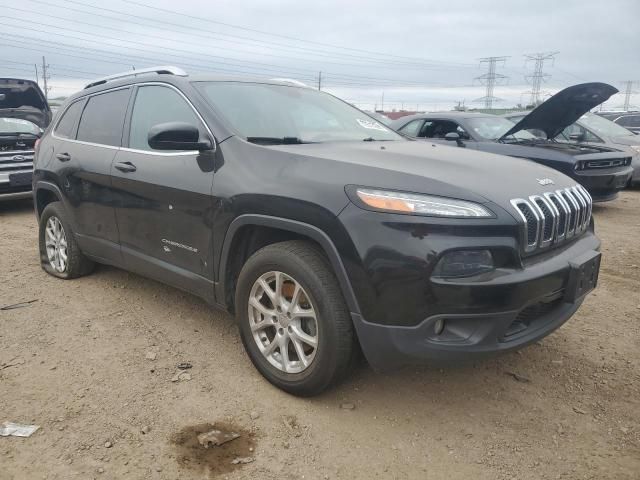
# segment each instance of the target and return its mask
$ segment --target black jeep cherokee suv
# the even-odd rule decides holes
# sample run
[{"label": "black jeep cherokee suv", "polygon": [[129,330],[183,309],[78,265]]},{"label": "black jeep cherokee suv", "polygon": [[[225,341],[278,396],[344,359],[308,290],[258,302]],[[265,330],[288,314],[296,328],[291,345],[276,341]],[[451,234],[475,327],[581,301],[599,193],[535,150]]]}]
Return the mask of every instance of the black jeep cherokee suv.
[{"label": "black jeep cherokee suv", "polygon": [[171,66],[98,80],[70,98],[38,146],[34,175],[34,198],[40,226],[40,252],[43,269],[65,280],[90,273],[94,262],[114,265],[189,291],[222,308],[235,313],[246,350],[258,370],[276,386],[298,395],[315,395],[344,376],[359,345],[373,368],[385,369],[421,360],[449,362],[522,347],[548,334],[570,318],[596,283],[600,260],[599,241],[594,234],[589,193],[565,175],[534,163],[491,154],[405,139],[341,100],[290,81],[256,81],[187,75]]}]

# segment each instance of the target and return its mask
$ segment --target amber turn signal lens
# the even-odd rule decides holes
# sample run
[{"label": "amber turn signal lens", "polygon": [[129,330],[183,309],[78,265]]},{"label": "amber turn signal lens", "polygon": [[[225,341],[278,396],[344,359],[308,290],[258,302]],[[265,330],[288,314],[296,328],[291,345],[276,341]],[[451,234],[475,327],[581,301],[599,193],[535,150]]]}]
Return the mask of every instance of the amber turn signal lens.
[{"label": "amber turn signal lens", "polygon": [[366,193],[362,191],[357,191],[358,196],[363,202],[369,206],[377,209],[404,212],[413,212],[413,208],[406,200],[380,196],[373,194]]}]

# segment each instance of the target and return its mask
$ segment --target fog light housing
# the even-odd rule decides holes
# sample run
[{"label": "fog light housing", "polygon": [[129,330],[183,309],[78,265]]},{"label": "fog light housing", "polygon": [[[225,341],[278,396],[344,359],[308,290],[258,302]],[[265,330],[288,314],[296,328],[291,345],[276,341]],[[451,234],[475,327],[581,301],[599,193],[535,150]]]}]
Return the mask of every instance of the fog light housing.
[{"label": "fog light housing", "polygon": [[440,259],[433,272],[433,277],[449,278],[466,277],[488,272],[493,271],[495,268],[492,252],[488,250],[461,250],[447,253]]}]

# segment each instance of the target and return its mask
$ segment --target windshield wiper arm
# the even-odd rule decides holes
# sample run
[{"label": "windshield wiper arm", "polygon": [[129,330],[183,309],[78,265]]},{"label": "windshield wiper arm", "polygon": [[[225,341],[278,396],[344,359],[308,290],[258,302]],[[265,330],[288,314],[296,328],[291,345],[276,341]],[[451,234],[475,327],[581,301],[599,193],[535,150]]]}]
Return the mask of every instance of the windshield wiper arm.
[{"label": "windshield wiper arm", "polygon": [[253,143],[268,145],[296,144],[311,143],[309,142],[303,142],[300,138],[296,137],[269,137],[256,136],[252,137],[247,137],[247,141]]}]

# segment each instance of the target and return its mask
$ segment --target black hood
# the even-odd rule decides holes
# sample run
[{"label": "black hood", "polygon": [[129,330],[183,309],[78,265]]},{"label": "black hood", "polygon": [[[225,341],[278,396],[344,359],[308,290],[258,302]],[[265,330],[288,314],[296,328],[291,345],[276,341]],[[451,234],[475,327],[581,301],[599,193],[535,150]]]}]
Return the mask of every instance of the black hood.
[{"label": "black hood", "polygon": [[36,82],[29,80],[5,78],[0,78],[0,117],[7,118],[15,118],[29,121],[44,129],[49,125],[52,115],[44,95]]},{"label": "black hood", "polygon": [[607,100],[619,91],[614,87],[604,83],[593,82],[571,86],[559,92],[538,106],[513,127],[504,134],[501,139],[522,130],[533,129],[540,130],[546,133],[548,139],[554,138],[558,135],[567,127],[575,122],[584,114]]}]

